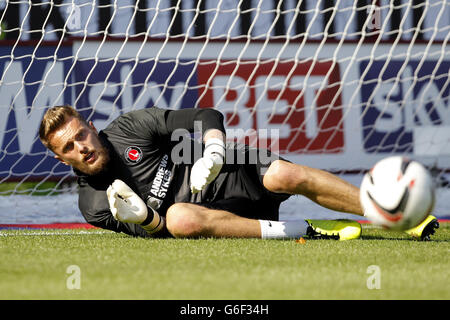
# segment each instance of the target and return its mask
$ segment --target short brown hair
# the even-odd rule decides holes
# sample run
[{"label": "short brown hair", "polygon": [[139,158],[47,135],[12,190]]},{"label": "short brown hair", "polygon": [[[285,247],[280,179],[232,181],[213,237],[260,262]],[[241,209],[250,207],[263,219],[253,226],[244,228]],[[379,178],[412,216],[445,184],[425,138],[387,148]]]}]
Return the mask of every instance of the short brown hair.
[{"label": "short brown hair", "polygon": [[53,146],[50,145],[49,140],[50,135],[66,123],[69,117],[74,117],[78,119],[84,123],[87,123],[85,119],[82,116],[76,109],[69,105],[64,105],[62,106],[55,106],[47,110],[43,117],[40,125],[39,134],[40,139],[44,146],[53,151]]}]

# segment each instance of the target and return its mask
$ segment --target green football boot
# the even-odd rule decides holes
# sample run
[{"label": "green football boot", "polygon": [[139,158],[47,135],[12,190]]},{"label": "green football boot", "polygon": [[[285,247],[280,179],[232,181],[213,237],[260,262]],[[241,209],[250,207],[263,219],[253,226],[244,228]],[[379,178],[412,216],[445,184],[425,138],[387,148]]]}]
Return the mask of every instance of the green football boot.
[{"label": "green football boot", "polygon": [[361,234],[361,225],[356,221],[346,219],[328,220],[322,220],[307,219],[305,220],[309,225],[307,232],[307,237],[311,239],[326,239],[345,240],[358,239]]},{"label": "green football boot", "polygon": [[430,236],[434,234],[437,228],[438,230],[439,226],[439,223],[436,217],[429,215],[424,221],[417,226],[408,230],[405,231],[407,234],[419,240],[427,241],[430,240]]}]

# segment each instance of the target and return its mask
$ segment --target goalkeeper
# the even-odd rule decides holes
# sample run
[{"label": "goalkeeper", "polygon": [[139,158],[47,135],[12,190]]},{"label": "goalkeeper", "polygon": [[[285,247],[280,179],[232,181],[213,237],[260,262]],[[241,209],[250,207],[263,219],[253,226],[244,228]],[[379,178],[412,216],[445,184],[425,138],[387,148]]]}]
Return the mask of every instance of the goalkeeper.
[{"label": "goalkeeper", "polygon": [[[226,144],[222,113],[212,109],[193,109],[171,110],[154,107],[130,112],[118,117],[106,128],[99,132],[71,106],[58,106],[49,109],[43,117],[39,131],[41,142],[55,154],[55,158],[72,167],[78,177],[79,191],[79,208],[87,222],[98,227],[135,236],[149,237],[237,237],[274,239],[298,238],[302,236],[345,240],[357,238],[361,235],[361,226],[354,220],[305,220],[279,221],[279,207],[281,202],[296,194],[305,196],[322,206],[332,210],[362,215],[362,211],[359,201],[359,189],[334,175],[324,171],[292,163],[266,151],[268,161],[261,161],[260,150],[237,144]],[[193,133],[196,122],[201,124],[202,142],[199,149],[193,140],[183,143],[173,137],[178,128]],[[408,233],[424,239],[434,232],[435,219],[431,217]],[[200,155],[196,157],[193,150],[200,150]]]}]

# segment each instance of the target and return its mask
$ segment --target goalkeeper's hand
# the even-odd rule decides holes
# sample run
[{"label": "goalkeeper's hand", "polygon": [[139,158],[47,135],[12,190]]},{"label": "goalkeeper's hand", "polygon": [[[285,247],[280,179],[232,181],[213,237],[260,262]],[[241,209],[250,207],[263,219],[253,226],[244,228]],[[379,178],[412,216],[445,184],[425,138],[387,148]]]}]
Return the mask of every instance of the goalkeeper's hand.
[{"label": "goalkeeper's hand", "polygon": [[164,218],[160,217],[158,213],[153,210],[149,215],[147,206],[141,198],[127,185],[122,181],[117,179],[106,189],[110,210],[114,218],[119,221],[126,223],[140,224],[148,233],[153,233],[161,230],[165,223]]},{"label": "goalkeeper's hand", "polygon": [[225,145],[222,139],[216,138],[209,138],[205,143],[205,148],[204,152],[203,157],[197,160],[193,165],[190,177],[190,187],[192,193],[197,193],[204,189],[206,185],[212,182],[217,176],[220,172],[225,160]]}]

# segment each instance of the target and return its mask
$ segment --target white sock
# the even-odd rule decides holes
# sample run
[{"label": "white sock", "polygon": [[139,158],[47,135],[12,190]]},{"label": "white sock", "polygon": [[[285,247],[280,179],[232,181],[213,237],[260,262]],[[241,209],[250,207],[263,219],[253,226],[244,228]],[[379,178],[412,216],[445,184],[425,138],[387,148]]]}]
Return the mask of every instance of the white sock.
[{"label": "white sock", "polygon": [[279,221],[259,220],[261,228],[261,235],[262,239],[282,239],[299,238],[302,236],[306,235],[306,232],[309,225],[305,220]]}]

